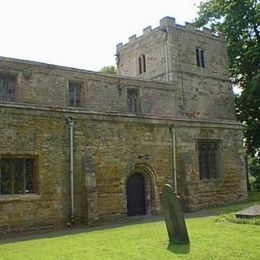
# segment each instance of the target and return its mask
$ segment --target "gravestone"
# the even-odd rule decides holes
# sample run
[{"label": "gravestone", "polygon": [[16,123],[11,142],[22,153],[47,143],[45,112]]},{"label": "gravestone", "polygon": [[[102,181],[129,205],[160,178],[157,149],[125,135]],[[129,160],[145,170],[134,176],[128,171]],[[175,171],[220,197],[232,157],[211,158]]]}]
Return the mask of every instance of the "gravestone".
[{"label": "gravestone", "polygon": [[189,244],[189,239],[185,221],[183,211],[181,205],[180,199],[173,191],[172,187],[168,184],[166,184],[163,188],[161,196],[161,206],[162,214],[163,214],[166,225],[169,238],[169,243],[172,244]]},{"label": "gravestone", "polygon": [[251,218],[260,217],[260,205],[256,205],[251,207],[250,207],[246,209],[240,211],[235,214],[237,218]]}]

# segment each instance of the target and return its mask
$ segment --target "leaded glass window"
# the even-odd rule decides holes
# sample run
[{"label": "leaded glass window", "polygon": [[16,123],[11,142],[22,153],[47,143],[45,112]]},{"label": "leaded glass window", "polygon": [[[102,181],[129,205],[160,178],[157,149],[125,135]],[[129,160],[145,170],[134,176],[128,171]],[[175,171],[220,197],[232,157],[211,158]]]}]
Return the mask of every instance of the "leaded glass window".
[{"label": "leaded glass window", "polygon": [[28,194],[35,193],[35,160],[32,158],[18,158],[2,157],[0,160],[0,195]]},{"label": "leaded glass window", "polygon": [[199,162],[199,169],[200,179],[217,179],[219,176],[219,142],[215,141],[214,142],[206,141],[200,141],[198,142]]},{"label": "leaded glass window", "polygon": [[69,81],[69,106],[72,107],[80,107],[81,105],[81,84],[78,82],[73,82]]},{"label": "leaded glass window", "polygon": [[130,88],[132,89],[127,89],[127,111],[130,112],[140,112],[140,108],[139,95],[139,91],[138,89]]},{"label": "leaded glass window", "polygon": [[9,75],[4,75],[0,74],[0,101],[7,101],[14,102],[15,100],[15,78]]}]

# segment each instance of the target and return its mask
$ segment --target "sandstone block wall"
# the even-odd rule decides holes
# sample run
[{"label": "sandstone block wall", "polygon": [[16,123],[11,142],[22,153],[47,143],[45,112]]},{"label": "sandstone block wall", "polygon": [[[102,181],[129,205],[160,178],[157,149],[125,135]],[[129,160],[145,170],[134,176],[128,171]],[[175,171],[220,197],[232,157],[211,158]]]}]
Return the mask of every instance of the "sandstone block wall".
[{"label": "sandstone block wall", "polygon": [[[179,191],[184,199],[184,203],[186,210],[191,211],[197,210],[202,208],[206,208],[210,206],[219,205],[234,201],[245,200],[247,196],[247,190],[245,169],[244,162],[244,153],[241,140],[242,140],[242,134],[239,128],[235,125],[231,125],[227,128],[225,125],[199,124],[193,125],[192,129],[186,124],[180,124],[176,127],[177,149],[177,170]],[[219,151],[220,155],[219,162],[219,170],[220,176],[216,179],[209,179],[201,180],[199,176],[199,170],[198,141],[202,140],[215,140],[219,141]]]},{"label": "sandstone block wall", "polygon": [[[191,24],[187,23],[183,26],[176,24],[174,18],[166,17],[160,21],[160,26],[154,29],[144,30],[144,34],[139,37],[131,37],[128,43],[123,45],[122,43],[117,45],[118,67],[118,72],[120,75],[133,76],[138,78],[151,79],[162,81],[174,82],[174,85],[178,115],[191,118],[209,119],[209,118],[235,120],[233,91],[229,79],[227,50],[225,40],[223,36],[214,36],[207,28],[200,31],[194,28]],[[196,55],[196,48],[198,47],[204,50],[204,58],[205,68],[197,66]],[[146,58],[146,72],[139,74],[138,65],[138,57],[143,54]]]},{"label": "sandstone block wall", "polygon": [[[173,141],[170,129],[174,127],[176,131],[177,179],[178,190],[183,200],[185,209],[191,211],[228,202],[245,200],[247,195],[245,170],[244,166],[241,125],[234,120],[234,108],[232,90],[228,80],[226,52],[223,38],[212,36],[207,30],[197,31],[189,24],[182,26],[176,25],[173,18],[162,19],[159,27],[153,30],[149,27],[144,29],[144,35],[138,38],[132,36],[128,44],[116,46],[119,56],[119,73],[137,77],[136,59],[142,54],[146,55],[147,72],[137,78],[104,75],[93,72],[34,62],[0,57],[0,74],[11,75],[15,78],[15,102],[0,101],[0,156],[34,156],[36,163],[36,190],[35,194],[15,195],[0,195],[0,232],[59,226],[64,226],[69,219],[71,211],[70,196],[70,148],[68,118],[74,119],[74,161],[75,219],[76,223],[93,224],[98,221],[125,216],[127,212],[127,202],[126,187],[129,176],[134,173],[142,173],[145,181],[145,201],[147,214],[156,214],[160,212],[159,196],[164,183],[173,183]],[[198,140],[218,141],[220,158],[219,165],[219,179],[200,180],[199,173]],[[68,81],[78,82],[81,86],[81,107],[69,107]],[[140,111],[129,114],[127,107],[127,88],[136,88],[139,92]],[[195,47],[205,48],[205,58],[206,68],[196,67]]]},{"label": "sandstone block wall", "polygon": [[134,88],[139,89],[140,95],[140,113],[143,114],[159,116],[172,116],[176,115],[176,101],[174,85],[166,82],[156,82],[149,80],[142,80],[121,77],[102,75],[97,73],[51,65],[34,62],[24,61],[0,57],[0,73],[7,73],[13,75],[16,79],[16,103],[29,104],[34,104],[39,106],[54,107],[61,107],[59,108],[69,107],[68,96],[68,81],[75,81],[81,83],[81,96],[82,106],[73,109],[102,112],[100,111],[123,113],[127,113],[127,88]]},{"label": "sandstone block wall", "polygon": [[0,195],[0,232],[11,230],[21,230],[33,228],[39,228],[63,225],[69,220],[70,212],[69,129],[67,119],[72,116],[75,122],[74,137],[74,157],[75,219],[76,223],[91,223],[93,217],[95,221],[126,215],[126,177],[134,165],[148,165],[153,171],[153,190],[152,213],[159,213],[159,192],[164,183],[171,182],[171,166],[169,162],[171,158],[170,137],[168,133],[169,129],[166,122],[162,124],[146,120],[120,117],[116,118],[112,115],[99,115],[76,112],[72,113],[68,111],[66,113],[53,110],[41,110],[26,107],[22,108],[13,108],[1,106],[1,124],[0,137],[1,155],[29,155],[34,156],[37,164],[36,175],[37,190],[35,194],[15,195]]},{"label": "sandstone block wall", "polygon": [[[126,181],[133,168],[143,171],[147,168],[152,169],[148,173],[151,183],[151,204],[150,213],[155,214],[160,212],[159,195],[164,184],[173,182],[172,143],[170,128],[174,123],[176,130],[177,136],[177,163],[178,185],[179,191],[184,200],[186,210],[196,210],[206,206],[223,204],[228,201],[238,201],[246,198],[246,182],[243,167],[244,166],[240,127],[234,125],[195,123],[175,120],[155,119],[99,114],[41,109],[24,107],[14,108],[1,105],[1,132],[0,137],[1,155],[34,155],[37,161],[37,184],[38,188],[36,194],[18,195],[0,195],[0,231],[19,230],[65,225],[69,218],[70,212],[69,148],[69,130],[67,118],[72,117],[75,122],[74,137],[75,181],[75,217],[76,223],[90,223],[108,218],[112,218],[126,215]],[[218,139],[221,143],[221,163],[222,167],[220,179],[204,181],[199,179],[197,139]]]},{"label": "sandstone block wall", "polygon": [[66,128],[66,124],[61,125],[55,116],[47,112],[43,117],[43,111],[27,110],[16,108],[5,108],[1,107],[1,131],[0,138],[1,156],[6,155],[22,156],[29,155],[34,156],[37,165],[36,174],[37,193],[33,194],[19,195],[0,195],[0,232],[11,230],[21,230],[39,227],[46,227],[56,225],[60,225],[66,223],[66,219],[69,212],[69,175],[63,173],[68,172],[69,166],[68,155],[69,157],[68,142],[68,132]]},{"label": "sandstone block wall", "polygon": [[[226,80],[229,80],[228,66],[227,49],[225,39],[222,35],[218,36],[213,35],[210,30],[205,28],[201,31],[196,29],[192,24],[187,23],[183,26],[175,23],[175,19],[170,17],[165,17],[160,22],[160,26],[154,29],[144,30],[144,34],[136,38],[136,35],[130,37],[129,42],[125,44],[121,43],[117,44],[118,66],[119,75],[123,75],[148,79],[153,79],[157,78],[161,80],[166,80],[167,62],[169,67],[170,81],[177,80],[181,71],[183,74],[188,72],[206,77],[213,77]],[[205,68],[197,67],[195,47],[199,47],[205,50]],[[146,73],[139,74],[137,58],[141,54],[146,54],[147,69]]]}]

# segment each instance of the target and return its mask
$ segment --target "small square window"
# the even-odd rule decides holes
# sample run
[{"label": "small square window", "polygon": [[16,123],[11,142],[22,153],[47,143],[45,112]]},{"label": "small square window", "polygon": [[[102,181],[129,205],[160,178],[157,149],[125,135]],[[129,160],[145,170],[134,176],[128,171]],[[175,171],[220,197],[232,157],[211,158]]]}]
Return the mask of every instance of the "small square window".
[{"label": "small square window", "polygon": [[69,81],[69,106],[72,107],[78,107],[82,106],[82,101],[81,103],[82,95],[81,97],[82,88],[81,83],[77,82]]},{"label": "small square window", "polygon": [[35,164],[35,158],[23,158],[13,156],[15,157],[0,157],[0,195],[28,194],[35,193],[36,191],[36,183],[35,179],[36,175]]},{"label": "small square window", "polygon": [[132,88],[128,88],[130,89],[127,89],[127,111],[135,113],[136,112],[140,112],[140,106],[139,89]]},{"label": "small square window", "polygon": [[0,101],[5,101],[14,102],[15,100],[15,77],[9,75],[1,74],[0,75]]},{"label": "small square window", "polygon": [[196,47],[196,57],[197,65],[198,67],[202,67],[205,68],[205,61],[204,57],[205,51],[203,49]]},{"label": "small square window", "polygon": [[199,141],[198,143],[199,163],[199,170],[200,178],[201,180],[206,179],[215,179],[219,178],[219,142],[217,141]]}]

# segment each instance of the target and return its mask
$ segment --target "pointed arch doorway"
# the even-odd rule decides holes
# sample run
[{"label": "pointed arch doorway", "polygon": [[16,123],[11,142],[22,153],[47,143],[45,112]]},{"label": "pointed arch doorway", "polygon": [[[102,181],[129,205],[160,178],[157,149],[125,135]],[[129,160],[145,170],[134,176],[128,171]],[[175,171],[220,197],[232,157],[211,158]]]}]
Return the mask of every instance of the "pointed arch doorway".
[{"label": "pointed arch doorway", "polygon": [[127,215],[130,216],[142,215],[146,214],[145,195],[145,181],[144,177],[142,173],[134,173],[128,178],[127,183]]}]

